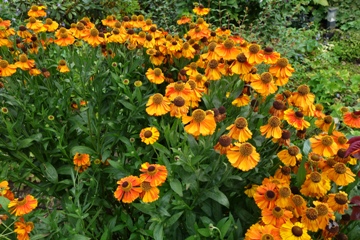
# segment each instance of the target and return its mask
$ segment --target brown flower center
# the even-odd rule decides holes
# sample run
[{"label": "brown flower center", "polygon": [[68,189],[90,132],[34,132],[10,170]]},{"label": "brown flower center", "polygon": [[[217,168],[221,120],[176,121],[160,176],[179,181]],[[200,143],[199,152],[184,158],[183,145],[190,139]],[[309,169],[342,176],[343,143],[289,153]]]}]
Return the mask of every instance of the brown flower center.
[{"label": "brown flower center", "polygon": [[208,46],[208,51],[212,51],[211,52],[215,50],[216,44],[217,46],[216,42],[211,42]]},{"label": "brown flower center", "polygon": [[329,136],[326,136],[322,137],[321,141],[322,145],[326,146],[327,147],[332,145],[333,143],[333,138]]},{"label": "brown flower center", "polygon": [[337,156],[340,158],[345,158],[345,155],[347,150],[348,149],[340,148],[337,153]]},{"label": "brown flower center", "polygon": [[176,82],[174,85],[174,89],[179,92],[183,91],[185,87],[185,83],[184,83],[180,81]]},{"label": "brown flower center", "polygon": [[281,122],[281,121],[278,117],[274,116],[270,117],[268,120],[268,124],[273,128],[280,126]]},{"label": "brown flower center", "polygon": [[260,46],[256,44],[251,44],[249,47],[249,51],[254,54],[258,53],[260,50]]},{"label": "brown flower center", "polygon": [[293,226],[291,230],[293,235],[297,237],[301,237],[303,233],[303,231],[301,227],[297,226]]},{"label": "brown flower center", "polygon": [[304,202],[304,199],[299,195],[294,195],[292,198],[292,200],[296,207],[297,207],[301,206]]},{"label": "brown flower center", "polygon": [[147,169],[149,174],[154,173],[156,169],[156,167],[151,165],[152,166],[147,167],[149,168]]},{"label": "brown flower center", "polygon": [[272,235],[265,233],[267,234],[262,235],[261,240],[274,240],[274,237]]},{"label": "brown flower center", "polygon": [[320,156],[317,154],[313,154],[312,156],[311,154],[311,158],[310,156],[311,160],[315,161],[319,161],[320,160]]},{"label": "brown flower center", "polygon": [[306,85],[300,85],[297,90],[299,94],[304,96],[305,95],[309,94],[310,92],[310,88]]},{"label": "brown flower center", "polygon": [[234,41],[230,39],[226,39],[228,40],[225,40],[224,45],[224,47],[228,49],[232,49],[234,46]]},{"label": "brown flower center", "polygon": [[316,206],[316,210],[318,211],[318,215],[320,216],[324,216],[328,214],[328,207],[324,204],[320,204]]},{"label": "brown flower center", "polygon": [[346,168],[345,164],[341,163],[336,163],[334,166],[334,168],[335,172],[339,174],[342,174],[346,173],[347,168]]},{"label": "brown flower center", "polygon": [[160,68],[155,68],[154,71],[154,75],[158,77],[162,74],[162,72]]},{"label": "brown flower center", "polygon": [[288,130],[284,130],[283,129],[281,138],[284,140],[290,139],[291,135],[291,132]]},{"label": "brown flower center", "polygon": [[286,198],[290,196],[291,194],[291,189],[289,187],[283,186],[285,187],[281,187],[279,190],[279,193],[281,197]]},{"label": "brown flower center", "polygon": [[248,123],[246,119],[242,117],[240,117],[235,120],[235,125],[238,129],[242,129],[248,126]]},{"label": "brown flower center", "polygon": [[348,200],[347,196],[342,193],[337,193],[334,198],[335,202],[340,205],[344,205],[347,204]]},{"label": "brown flower center", "polygon": [[7,61],[5,60],[0,60],[0,66],[1,68],[5,68],[9,65]]},{"label": "brown flower center", "polygon": [[311,220],[316,220],[318,216],[318,211],[314,208],[310,208],[306,209],[306,214],[305,214],[308,219]]},{"label": "brown flower center", "polygon": [[196,87],[197,86],[195,81],[191,80],[190,79],[187,83],[189,84],[192,90],[194,90]]},{"label": "brown flower center", "polygon": [[144,192],[151,190],[152,187],[151,186],[149,182],[144,181],[144,182],[141,183],[141,186],[142,190],[146,191]]},{"label": "brown flower center", "polygon": [[66,61],[64,60],[60,60],[58,64],[61,66],[65,66],[66,65]]},{"label": "brown flower center", "polygon": [[218,65],[218,61],[214,59],[213,59],[209,61],[208,66],[212,69],[216,69]]},{"label": "brown flower center", "polygon": [[197,21],[197,24],[201,24],[200,25],[204,23],[205,22],[203,18],[199,18]]},{"label": "brown flower center", "polygon": [[248,156],[250,156],[253,152],[253,146],[249,143],[244,143],[240,145],[239,150],[240,154],[245,157]]},{"label": "brown flower center", "polygon": [[163,99],[163,96],[161,94],[157,93],[153,95],[153,101],[155,104],[159,104],[162,103]]},{"label": "brown flower center", "polygon": [[321,111],[325,108],[320,104],[315,104],[315,108],[317,111]]},{"label": "brown flower center", "polygon": [[265,196],[265,198],[269,201],[271,201],[275,199],[276,197],[276,196],[275,192],[271,190],[267,190],[264,196]]},{"label": "brown flower center", "polygon": [[20,62],[24,63],[28,61],[28,59],[26,55],[27,54],[21,54],[19,58]]},{"label": "brown flower center", "polygon": [[30,17],[29,20],[30,23],[32,24],[36,22],[36,18],[32,17]]},{"label": "brown flower center", "polygon": [[176,107],[181,107],[185,105],[185,99],[182,97],[181,96],[177,96],[174,100],[173,102]]},{"label": "brown flower center", "polygon": [[325,116],[324,121],[326,124],[331,124],[333,120],[333,118],[332,117],[328,115],[329,116]]},{"label": "brown flower center", "polygon": [[273,207],[272,213],[274,217],[278,218],[282,217],[284,212],[283,209],[277,206],[274,208]]},{"label": "brown flower center", "polygon": [[38,6],[32,6],[31,9],[33,11],[38,11],[38,9],[39,11]]},{"label": "brown flower center", "polygon": [[231,144],[232,140],[229,136],[225,135],[222,135],[219,139],[219,141],[218,141],[222,147],[227,147]]},{"label": "brown flower center", "polygon": [[183,49],[186,50],[188,50],[190,46],[191,45],[187,42],[186,41],[183,45]]},{"label": "brown flower center", "polygon": [[147,129],[144,133],[144,137],[146,138],[150,138],[152,135],[152,131],[148,130]]},{"label": "brown flower center", "polygon": [[283,166],[281,169],[281,172],[282,174],[288,176],[286,175],[290,175],[291,171],[291,168],[287,166]]},{"label": "brown flower center", "polygon": [[130,190],[131,188],[131,183],[127,182],[129,181],[124,181],[126,182],[123,182],[121,186],[122,186],[122,190],[126,192]]},{"label": "brown flower center", "polygon": [[275,102],[274,100],[273,107],[277,110],[283,110],[285,106],[285,105],[282,101],[276,100]]},{"label": "brown flower center", "polygon": [[60,36],[60,38],[67,38],[68,36],[69,35],[65,32],[66,33],[61,33]]},{"label": "brown flower center", "polygon": [[271,55],[273,52],[273,48],[269,47],[266,47],[264,50],[264,54],[269,55]]},{"label": "brown flower center", "polygon": [[83,23],[79,22],[76,26],[76,28],[80,31],[84,29],[85,28]]},{"label": "brown flower center", "polygon": [[292,146],[288,148],[288,151],[289,155],[293,156],[297,156],[295,155],[299,154],[300,151],[298,147],[296,146]]},{"label": "brown flower center", "polygon": [[239,53],[241,54],[238,54],[236,58],[238,62],[243,63],[244,63],[248,60],[247,59],[244,53]]},{"label": "brown flower center", "polygon": [[193,111],[192,116],[195,122],[200,123],[205,119],[206,115],[205,111],[204,111],[200,109],[197,109]]},{"label": "brown flower center", "polygon": [[348,140],[345,136],[341,136],[339,137],[338,138],[338,142],[341,144],[345,144]]},{"label": "brown flower center", "polygon": [[51,25],[53,23],[52,19],[48,18],[47,18],[45,22],[46,22],[47,25]]},{"label": "brown flower center", "polygon": [[260,77],[261,77],[261,81],[265,84],[270,83],[273,79],[272,75],[268,72],[263,72],[265,73],[262,73]]},{"label": "brown flower center", "polygon": [[320,182],[322,178],[320,173],[316,172],[312,172],[310,175],[310,180],[315,183],[316,183]]},{"label": "brown flower center", "polygon": [[276,64],[280,67],[282,68],[286,67],[289,63],[287,59],[288,58],[281,58],[279,59],[278,59]]}]

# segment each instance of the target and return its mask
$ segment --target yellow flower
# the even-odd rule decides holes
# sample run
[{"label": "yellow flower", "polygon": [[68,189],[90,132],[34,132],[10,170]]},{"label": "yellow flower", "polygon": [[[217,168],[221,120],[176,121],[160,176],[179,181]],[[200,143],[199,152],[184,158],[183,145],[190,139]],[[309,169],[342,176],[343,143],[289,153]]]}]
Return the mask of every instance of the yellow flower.
[{"label": "yellow flower", "polygon": [[150,144],[152,145],[153,144],[157,141],[160,135],[159,131],[154,127],[149,127],[142,129],[140,133],[140,137],[142,142],[146,143],[147,145]]},{"label": "yellow flower", "polygon": [[292,223],[291,221],[287,221],[286,223],[281,226],[280,231],[280,235],[282,239],[291,240],[311,240],[311,238],[309,234],[307,233],[307,229],[302,223],[298,222]]},{"label": "yellow flower", "polygon": [[296,146],[292,146],[287,149],[285,149],[281,151],[277,154],[278,158],[287,166],[294,166],[298,163],[296,162],[300,162],[302,158],[302,155],[299,148]]},{"label": "yellow flower", "polygon": [[37,199],[35,199],[32,195],[28,195],[24,198],[15,199],[8,204],[8,206],[10,213],[15,215],[16,216],[22,216],[29,213],[37,207],[38,203]]},{"label": "yellow flower", "polygon": [[226,155],[228,159],[232,166],[239,169],[243,171],[248,171],[256,167],[256,166],[260,160],[260,155],[257,151],[256,153],[256,148],[249,143],[245,142],[246,143],[236,143],[234,144],[235,146],[231,148],[227,151]]}]

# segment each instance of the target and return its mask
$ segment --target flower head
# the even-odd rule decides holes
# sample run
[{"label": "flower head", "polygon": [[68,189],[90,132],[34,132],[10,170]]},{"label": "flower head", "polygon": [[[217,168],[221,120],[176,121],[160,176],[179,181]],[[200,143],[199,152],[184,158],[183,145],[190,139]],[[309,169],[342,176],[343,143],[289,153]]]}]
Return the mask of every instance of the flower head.
[{"label": "flower head", "polygon": [[201,109],[197,109],[193,111],[191,116],[183,116],[182,118],[182,122],[186,125],[185,127],[185,131],[190,134],[196,137],[200,135],[204,136],[213,134],[216,128],[216,124],[213,112],[205,112],[205,111]]},{"label": "flower head", "polygon": [[33,222],[25,222],[23,218],[20,218],[19,221],[15,222],[14,226],[15,226],[14,232],[17,234],[17,239],[22,240],[30,240],[30,238],[29,233],[33,230],[34,226]]},{"label": "flower head", "polygon": [[160,135],[159,131],[154,127],[149,127],[142,129],[139,135],[140,135],[141,141],[147,144],[151,144],[155,143],[158,139]]},{"label": "flower head", "polygon": [[115,192],[114,193],[114,197],[119,201],[121,201],[125,203],[130,203],[137,199],[142,191],[142,190],[140,186],[141,182],[142,182],[140,178],[133,176],[129,176],[123,178],[118,181],[117,182],[118,186]]},{"label": "flower head", "polygon": [[256,148],[249,143],[245,142],[246,143],[237,143],[233,144],[236,146],[229,148],[231,149],[227,151],[226,155],[228,159],[232,166],[239,169],[243,171],[248,171],[256,167],[256,166],[260,160],[260,155],[257,151],[256,153]]},{"label": "flower head", "polygon": [[157,164],[151,164],[147,162],[146,162],[141,165],[141,167],[140,171],[142,172],[140,175],[140,179],[143,181],[149,182],[149,184],[153,187],[161,186],[166,180],[168,173],[168,172],[165,166]]},{"label": "flower head", "polygon": [[36,199],[31,195],[26,195],[25,198],[18,198],[11,201],[8,205],[8,207],[10,211],[10,213],[16,216],[22,216],[29,213],[35,209],[37,207],[38,203],[37,199]]}]

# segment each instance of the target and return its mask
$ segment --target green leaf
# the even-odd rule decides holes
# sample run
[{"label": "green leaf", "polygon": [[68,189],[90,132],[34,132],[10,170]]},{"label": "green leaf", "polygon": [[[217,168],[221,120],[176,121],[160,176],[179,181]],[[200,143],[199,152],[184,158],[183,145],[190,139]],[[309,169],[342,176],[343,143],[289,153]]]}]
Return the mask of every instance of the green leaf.
[{"label": "green leaf", "polygon": [[0,204],[4,210],[8,211],[8,205],[10,202],[10,200],[2,196],[0,196]]},{"label": "green leaf", "polygon": [[206,196],[209,198],[210,198],[222,205],[228,208],[229,208],[229,201],[225,194],[220,191],[216,186],[214,189],[209,191],[210,190],[205,191],[204,194]]},{"label": "green leaf", "polygon": [[163,240],[164,235],[163,226],[161,223],[158,223],[155,227],[154,229],[153,236],[155,240]]},{"label": "green leaf", "polygon": [[298,171],[296,175],[296,186],[299,187],[300,187],[305,180],[306,176],[306,171],[305,166],[306,158],[303,157],[303,158],[300,164]]},{"label": "green leaf", "polygon": [[33,141],[39,142],[41,140],[42,136],[42,134],[40,133],[36,134],[35,134],[29,137],[30,138],[23,139],[19,141],[18,142],[18,149],[26,148],[30,146],[31,146]]},{"label": "green leaf", "polygon": [[42,171],[47,179],[52,183],[57,183],[58,181],[58,174],[56,170],[52,164],[48,162],[44,163],[41,166]]},{"label": "green leaf", "polygon": [[153,144],[153,145],[155,149],[159,150],[159,151],[164,153],[168,155],[170,155],[170,152],[167,148],[160,144],[156,142]]},{"label": "green leaf", "polygon": [[[229,229],[231,225],[231,220],[229,219],[221,225],[218,224],[217,226],[220,230],[222,236],[224,237]],[[224,218],[225,220],[228,218]]]},{"label": "green leaf", "polygon": [[73,147],[70,151],[71,156],[73,156],[77,153],[84,154],[96,155],[96,152],[92,149],[88,147],[84,146],[77,146]]},{"label": "green leaf", "polygon": [[210,237],[210,232],[209,228],[200,228],[197,230],[199,233],[199,234],[205,237]]},{"label": "green leaf", "polygon": [[32,236],[31,235],[31,240],[44,239],[48,238],[46,237],[50,235],[48,234],[37,234]]},{"label": "green leaf", "polygon": [[308,139],[304,142],[303,147],[303,151],[304,155],[308,155],[311,150],[311,147],[309,139]]},{"label": "green leaf", "polygon": [[182,215],[184,211],[180,211],[182,212],[179,212],[170,217],[166,222],[166,227],[169,227],[173,225]]},{"label": "green leaf", "polygon": [[323,6],[329,6],[328,1],[326,0],[314,0],[315,5],[316,4],[319,4]]},{"label": "green leaf", "polygon": [[183,196],[182,187],[182,186],[179,180],[177,179],[173,179],[175,180],[170,181],[170,185],[171,189],[181,197]]},{"label": "green leaf", "polygon": [[83,235],[77,234],[73,236],[72,235],[72,239],[81,240],[88,240],[92,239]]}]

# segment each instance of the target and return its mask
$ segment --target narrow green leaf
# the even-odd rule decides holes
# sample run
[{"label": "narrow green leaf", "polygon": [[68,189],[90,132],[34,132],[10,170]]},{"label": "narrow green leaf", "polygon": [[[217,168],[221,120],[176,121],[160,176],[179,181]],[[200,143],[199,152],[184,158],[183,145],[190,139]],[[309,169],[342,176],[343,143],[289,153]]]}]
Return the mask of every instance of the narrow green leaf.
[{"label": "narrow green leaf", "polygon": [[73,156],[77,153],[84,154],[96,155],[96,152],[92,149],[88,147],[84,146],[77,146],[73,147],[70,151],[72,157]]},{"label": "narrow green leaf", "polygon": [[163,240],[164,235],[163,226],[161,223],[159,223],[155,226],[153,236],[155,240]]},{"label": "narrow green leaf", "polygon": [[182,212],[179,212],[170,217],[166,222],[166,226],[167,228],[173,225],[182,215],[184,211],[180,211]]},{"label": "narrow green leaf", "polygon": [[170,151],[164,146],[156,142],[153,144],[153,145],[155,149],[160,150],[158,151],[162,152],[167,155],[170,155]]},{"label": "narrow green leaf", "polygon": [[296,175],[296,186],[299,187],[300,187],[305,180],[306,176],[306,171],[305,166],[306,158],[303,157],[303,158],[300,164],[298,171]]},{"label": "narrow green leaf", "polygon": [[199,233],[199,234],[205,237],[210,237],[210,230],[207,228],[200,228],[197,230]]},{"label": "narrow green leaf", "polygon": [[216,186],[214,189],[209,191],[210,190],[205,191],[204,194],[206,196],[209,198],[210,198],[222,205],[228,208],[229,208],[229,201],[225,194],[220,191]]},{"label": "narrow green leaf", "polygon": [[170,185],[171,189],[181,197],[183,196],[182,187],[182,186],[179,180],[177,179],[173,179],[175,180],[170,181]]},{"label": "narrow green leaf", "polygon": [[231,221],[229,218],[222,226],[218,226],[218,228],[219,228],[222,235],[224,237],[228,231],[231,225]]},{"label": "narrow green leaf", "polygon": [[4,210],[8,211],[8,205],[10,202],[10,200],[2,196],[0,196],[0,204]]}]

